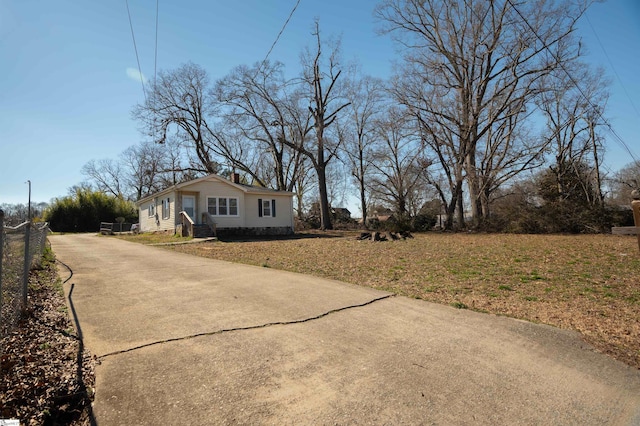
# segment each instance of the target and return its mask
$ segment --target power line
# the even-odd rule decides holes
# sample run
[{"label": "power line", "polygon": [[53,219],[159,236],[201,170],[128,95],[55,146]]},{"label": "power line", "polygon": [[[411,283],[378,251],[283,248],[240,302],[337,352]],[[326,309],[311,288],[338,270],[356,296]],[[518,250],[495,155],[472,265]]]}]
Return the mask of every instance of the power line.
[{"label": "power line", "polygon": [[596,107],[586,95],[573,76],[566,68],[563,63],[542,39],[526,18],[521,13],[515,6],[511,0],[506,0],[506,1],[522,20],[536,37],[543,45],[543,47],[549,51],[554,57],[558,64],[566,74],[585,100],[586,100],[589,105],[600,118],[613,136],[631,157],[635,161],[639,161],[619,134],[617,134],[609,122],[603,115],[599,108]]},{"label": "power line", "polygon": [[296,4],[294,6],[285,22],[279,32],[276,38],[272,44],[269,50],[260,64],[256,73],[256,75],[259,73],[262,67],[266,62],[269,56],[275,47],[280,38],[289,22],[300,3],[301,0],[297,0]]},{"label": "power line", "polygon": [[600,46],[607,60],[617,79],[619,83],[626,95],[637,115],[640,117],[640,113],[637,108],[630,95],[623,83],[607,52],[601,40],[591,22],[586,11],[585,12],[585,17],[594,34],[596,39]]},{"label": "power line", "polygon": [[133,42],[139,73],[140,79],[145,100],[145,104],[147,100],[146,90],[144,84],[143,73],[142,75],[141,69],[138,52],[136,44],[134,32],[128,2],[128,0],[125,0],[128,16],[130,27]]},{"label": "power line", "polygon": [[152,93],[153,97],[152,101],[153,107],[153,129],[152,131],[153,135],[153,139],[156,140],[157,128],[156,104],[157,98],[157,67],[158,45],[158,32],[159,10],[159,0],[156,0],[156,17],[155,40],[154,67],[153,91]]},{"label": "power line", "polygon": [[158,28],[159,6],[159,0],[156,0],[156,19],[155,40],[155,45],[154,66],[154,86],[157,74],[157,64],[158,42]]}]

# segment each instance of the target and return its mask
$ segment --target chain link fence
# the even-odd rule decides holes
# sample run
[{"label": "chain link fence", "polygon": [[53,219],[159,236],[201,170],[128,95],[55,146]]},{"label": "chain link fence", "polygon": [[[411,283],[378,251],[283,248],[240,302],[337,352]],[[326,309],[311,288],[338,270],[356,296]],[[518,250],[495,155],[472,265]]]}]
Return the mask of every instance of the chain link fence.
[{"label": "chain link fence", "polygon": [[16,227],[9,227],[4,225],[4,213],[0,209],[0,338],[4,337],[7,333],[13,330],[27,304],[28,276],[31,269],[40,265],[44,251],[49,228],[47,223],[34,223],[26,222]]}]

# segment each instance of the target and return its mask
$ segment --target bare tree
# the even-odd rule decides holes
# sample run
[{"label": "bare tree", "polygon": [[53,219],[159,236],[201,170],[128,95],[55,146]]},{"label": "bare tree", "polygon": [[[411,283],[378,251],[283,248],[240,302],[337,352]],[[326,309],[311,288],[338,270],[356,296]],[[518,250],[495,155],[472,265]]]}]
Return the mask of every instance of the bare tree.
[{"label": "bare tree", "polygon": [[161,71],[153,84],[145,103],[135,107],[132,113],[133,118],[140,122],[142,131],[155,142],[163,144],[174,130],[175,135],[184,145],[190,158],[189,168],[197,172],[214,173],[219,172],[219,164],[215,159],[212,151],[213,137],[206,119],[214,113],[214,106],[207,94],[209,86],[209,80],[206,71],[196,64],[187,63],[172,71]]},{"label": "bare tree", "polygon": [[[21,203],[14,204],[2,203],[0,205],[0,209],[4,211],[5,217],[5,224],[8,226],[15,226],[20,224],[29,220],[29,206]],[[41,218],[46,210],[49,206],[49,204],[45,202],[32,202],[31,205],[30,218]]]},{"label": "bare tree", "polygon": [[302,219],[309,205],[308,199],[314,188],[315,188],[313,180],[313,169],[310,164],[310,161],[305,157],[302,162],[297,174],[296,175],[293,189],[295,193],[296,201],[296,214],[299,219]]},{"label": "bare tree", "polygon": [[99,160],[91,160],[82,167],[81,172],[99,191],[112,195],[119,198],[125,198],[125,174],[120,163],[112,159],[101,159]]},{"label": "bare tree", "polygon": [[[214,99],[221,105],[221,113],[225,116],[220,124],[222,128],[216,132],[216,152],[227,160],[231,166],[247,173],[259,185],[276,189],[291,191],[295,184],[296,176],[300,169],[303,156],[301,152],[284,143],[283,135],[287,135],[286,139],[294,141],[298,137],[304,137],[309,129],[310,113],[293,108],[291,104],[297,96],[291,90],[292,82],[286,81],[283,74],[284,68],[281,63],[256,63],[253,67],[238,66],[229,75],[218,81],[213,92]],[[294,131],[296,120],[306,121],[305,134],[301,135]],[[301,112],[304,117],[297,117]]]},{"label": "bare tree", "polygon": [[[490,218],[491,204],[495,194],[501,186],[524,171],[536,169],[544,163],[544,150],[546,146],[545,140],[532,133],[530,128],[523,123],[529,118],[529,114],[518,113],[510,114],[508,118],[494,124],[488,131],[485,138],[479,141],[477,150],[479,162],[477,169],[479,185],[479,195],[482,212],[482,218]],[[511,107],[523,108],[522,105],[515,104]]]},{"label": "bare tree", "polygon": [[416,213],[412,201],[416,196],[415,192],[419,186],[422,170],[419,166],[420,140],[404,112],[397,108],[391,108],[385,117],[376,121],[376,130],[379,143],[373,157],[372,166],[375,170],[370,181],[370,186],[375,198],[387,205],[392,206],[395,213],[400,217],[405,217],[410,213]]},{"label": "bare tree", "polygon": [[408,107],[423,128],[428,147],[443,146],[432,151],[449,179],[453,190],[449,198],[448,207],[458,204],[458,210],[463,210],[462,183],[466,181],[473,219],[476,224],[482,221],[481,194],[482,183],[479,172],[478,145],[490,130],[526,111],[524,107],[538,95],[536,81],[578,54],[570,36],[584,7],[567,1],[550,3],[543,0],[526,2],[482,0],[384,0],[375,11],[386,25],[383,31],[392,33],[405,50],[403,70],[396,80],[395,92],[399,101]]},{"label": "bare tree", "polygon": [[163,174],[167,172],[168,163],[167,165],[166,145],[159,145],[152,142],[145,142],[128,148],[120,154],[120,162],[125,173],[124,180],[128,188],[128,192],[133,200],[137,200],[170,186],[163,178]]},{"label": "bare tree", "polygon": [[628,164],[616,172],[610,180],[610,203],[620,205],[628,206],[632,202],[631,192],[634,190],[640,190],[640,161],[635,161]]},{"label": "bare tree", "polygon": [[460,227],[464,226],[463,186],[464,180],[464,159],[462,153],[457,149],[456,135],[438,123],[427,120],[419,113],[414,113],[418,124],[423,150],[426,153],[421,161],[423,165],[425,178],[429,184],[433,185],[445,209],[446,220],[444,225],[444,229],[453,229],[454,215],[457,214],[457,222]]},{"label": "bare tree", "polygon": [[[339,61],[339,43],[333,44],[327,56],[323,55],[323,46],[320,35],[319,24],[316,20],[314,34],[316,45],[314,51],[308,50],[302,56],[303,70],[302,79],[304,87],[301,101],[308,101],[308,108],[311,115],[311,126],[304,130],[304,134],[312,134],[312,140],[308,141],[306,137],[301,139],[290,140],[283,134],[283,142],[309,158],[317,175],[321,222],[321,230],[332,229],[332,225],[328,195],[326,170],[329,162],[337,156],[341,142],[335,133],[331,134],[329,129],[343,109],[350,104],[344,101],[340,93],[339,80],[341,73],[341,67]],[[298,123],[297,128],[303,129]],[[322,62],[326,57],[327,63]]]},{"label": "bare tree", "polygon": [[[327,166],[326,175],[328,199],[331,213],[335,207],[344,207],[352,186],[352,182],[344,177],[349,176],[349,171],[344,163],[340,161],[334,161]],[[332,212],[332,219],[334,218],[334,214]]]},{"label": "bare tree", "polygon": [[175,139],[171,138],[161,145],[148,141],[129,147],[119,154],[117,160],[111,159],[92,160],[83,166],[82,172],[87,178],[87,183],[99,191],[124,199],[137,200],[175,184],[184,181],[189,168],[183,165],[184,152],[177,144]]},{"label": "bare tree", "polygon": [[351,176],[355,179],[359,194],[363,225],[366,227],[368,213],[367,208],[367,181],[372,160],[373,146],[376,140],[375,121],[384,100],[384,86],[382,80],[368,76],[360,76],[357,70],[350,76],[346,91],[346,97],[350,103],[345,119],[341,123],[340,130],[343,134],[342,138],[345,144],[343,148]]},{"label": "bare tree", "polygon": [[[579,184],[586,204],[591,206],[602,205],[603,201],[600,172],[601,149],[600,140],[597,130],[608,98],[607,83],[601,70],[593,71],[585,64],[576,61],[565,66],[564,70],[540,81],[549,89],[539,97],[537,103],[548,123],[544,137],[549,151],[553,158],[549,166],[550,170],[556,177],[556,186],[559,199],[575,189],[564,187],[568,182],[573,185]],[[581,179],[566,179],[570,176],[577,176]],[[579,169],[589,168],[589,174]]]}]

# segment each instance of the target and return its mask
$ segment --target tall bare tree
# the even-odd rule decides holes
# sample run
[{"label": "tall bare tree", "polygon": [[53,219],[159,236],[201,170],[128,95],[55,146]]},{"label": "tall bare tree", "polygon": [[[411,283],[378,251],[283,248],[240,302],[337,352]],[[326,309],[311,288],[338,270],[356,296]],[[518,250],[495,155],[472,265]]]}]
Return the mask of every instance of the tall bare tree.
[{"label": "tall bare tree", "polygon": [[316,20],[314,34],[316,44],[314,50],[307,50],[302,57],[303,72],[302,79],[304,87],[301,101],[306,101],[311,115],[311,140],[304,139],[290,140],[283,134],[284,143],[300,152],[310,160],[317,175],[321,221],[321,229],[332,229],[332,225],[327,187],[327,164],[337,156],[341,141],[329,130],[339,115],[349,104],[342,96],[339,84],[342,71],[339,61],[339,42],[329,46],[329,55],[324,55],[323,49],[324,45],[321,40],[319,24]]},{"label": "tall bare tree", "polygon": [[476,224],[482,221],[481,194],[482,183],[479,175],[478,144],[497,125],[527,111],[525,107],[538,95],[536,81],[577,55],[577,48],[571,37],[576,22],[584,9],[584,5],[569,1],[551,2],[540,0],[524,2],[509,0],[500,2],[493,0],[383,0],[375,12],[385,24],[383,31],[392,33],[405,50],[404,62],[395,91],[399,101],[408,107],[418,119],[429,142],[426,146],[440,145],[444,148],[434,150],[435,157],[440,161],[443,170],[452,170],[449,174],[454,189],[447,204],[463,209],[462,180],[466,180],[472,215]]},{"label": "tall bare tree", "polygon": [[349,79],[346,89],[346,97],[350,103],[347,109],[347,115],[341,124],[342,137],[345,144],[343,148],[345,153],[351,175],[355,180],[359,194],[363,225],[366,226],[368,213],[367,206],[368,201],[367,192],[367,181],[371,166],[373,150],[373,146],[376,140],[375,121],[384,101],[384,85],[381,80],[370,76],[362,76],[356,69]]},{"label": "tall bare tree", "polygon": [[369,184],[376,198],[384,204],[392,207],[394,212],[400,217],[406,217],[411,213],[416,214],[411,202],[416,196],[415,192],[418,188],[422,172],[419,166],[420,146],[420,140],[404,111],[397,108],[391,108],[386,116],[376,121],[376,131],[379,143],[373,157],[372,165],[374,172]]},{"label": "tall bare tree", "polygon": [[122,166],[118,161],[111,159],[104,159],[94,160],[92,159],[82,167],[81,172],[96,187],[98,191],[113,195],[118,198],[124,199],[126,190],[125,185],[126,176]]},{"label": "tall bare tree", "polygon": [[[280,190],[292,191],[304,157],[301,152],[284,143],[285,139],[293,141],[297,145],[295,138],[304,138],[310,129],[310,115],[308,111],[295,108],[293,104],[298,97],[292,90],[293,83],[285,80],[283,63],[262,62],[256,64],[252,67],[242,66],[237,67],[228,75],[216,83],[213,95],[223,117],[220,124],[222,128],[216,132],[216,145],[214,149],[232,165],[250,175],[258,185]],[[298,120],[305,122],[303,134],[298,133],[294,123]]]},{"label": "tall bare tree", "polygon": [[[526,126],[526,122],[530,114],[516,113],[518,114],[510,114],[508,119],[497,122],[488,131],[485,138],[481,139],[478,144],[478,165],[477,169],[479,185],[479,197],[483,218],[489,218],[491,210],[491,204],[494,198],[494,194],[507,182],[524,171],[536,169],[542,165],[544,161],[545,140],[532,133],[530,127]],[[514,108],[523,108],[522,105],[514,104]]]},{"label": "tall bare tree", "polygon": [[205,70],[196,64],[187,63],[174,70],[159,72],[158,77],[154,82],[144,104],[137,105],[133,110],[132,115],[141,125],[141,130],[155,142],[162,144],[170,137],[172,130],[187,149],[187,153],[191,158],[189,167],[198,172],[209,173],[219,173],[219,163],[214,156],[212,149],[213,136],[207,120],[214,112],[214,106],[207,94],[209,87],[209,79]]},{"label": "tall bare tree", "polygon": [[[565,66],[562,72],[555,73],[540,81],[548,89],[538,99],[538,106],[546,119],[546,131],[544,135],[549,151],[553,158],[549,165],[550,171],[556,178],[556,186],[559,199],[563,199],[563,195],[575,190],[563,186],[568,182],[572,185],[580,185],[585,202],[588,206],[602,205],[603,201],[600,172],[602,149],[597,129],[602,122],[602,117],[608,97],[607,83],[601,70],[592,70],[586,64],[576,61]],[[568,179],[567,176],[577,176],[581,179]],[[586,166],[591,172],[585,173],[582,169]]]},{"label": "tall bare tree", "polygon": [[133,200],[138,200],[146,196],[159,191],[168,186],[162,175],[168,171],[167,157],[165,153],[166,145],[160,145],[147,141],[128,148],[120,155],[120,163],[125,173],[124,180],[128,188],[128,192]]}]

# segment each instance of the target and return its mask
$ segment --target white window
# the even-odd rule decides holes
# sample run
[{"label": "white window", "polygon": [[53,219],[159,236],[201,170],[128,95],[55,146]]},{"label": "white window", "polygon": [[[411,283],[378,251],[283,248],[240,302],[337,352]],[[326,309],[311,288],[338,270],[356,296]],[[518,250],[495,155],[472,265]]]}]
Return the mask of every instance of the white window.
[{"label": "white window", "polygon": [[270,200],[263,200],[263,205],[262,209],[263,213],[263,216],[267,216],[267,217],[271,216],[271,204]]},{"label": "white window", "polygon": [[162,211],[163,219],[169,219],[170,217],[170,198],[167,198],[162,200]]},{"label": "white window", "polygon": [[238,199],[234,198],[230,198],[228,199],[229,203],[229,215],[232,216],[238,216]]},{"label": "white window", "polygon": [[276,199],[268,200],[258,199],[258,213],[259,217],[276,217]]},{"label": "white window", "polygon": [[209,197],[208,199],[207,197],[208,209],[209,214],[213,215],[217,215],[217,198],[213,197]]},{"label": "white window", "polygon": [[213,216],[239,216],[238,205],[238,199],[229,197],[207,197],[207,208],[209,213]]},{"label": "white window", "polygon": [[148,210],[148,215],[149,217],[153,217],[155,214],[155,202],[153,202],[153,203],[149,205]]},{"label": "white window", "polygon": [[227,198],[219,198],[218,201],[218,215],[228,215],[227,200]]}]

